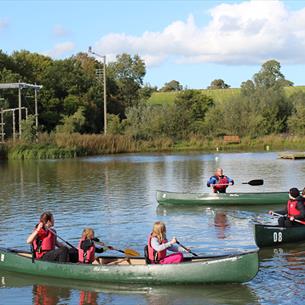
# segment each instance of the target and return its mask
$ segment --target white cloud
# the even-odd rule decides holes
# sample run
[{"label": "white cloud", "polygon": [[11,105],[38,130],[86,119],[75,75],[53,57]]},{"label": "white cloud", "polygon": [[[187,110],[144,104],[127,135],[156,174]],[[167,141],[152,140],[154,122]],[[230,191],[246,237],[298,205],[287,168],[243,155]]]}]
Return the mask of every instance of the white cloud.
[{"label": "white cloud", "polygon": [[8,27],[8,21],[4,19],[0,19],[0,31]]},{"label": "white cloud", "polygon": [[55,25],[53,29],[53,35],[57,37],[64,37],[69,35],[69,31],[61,25]]},{"label": "white cloud", "polygon": [[266,1],[257,1],[253,0],[240,3],[219,4],[210,10],[211,21],[206,26],[202,27],[197,26],[192,14],[184,21],[175,21],[159,32],[145,32],[140,36],[134,36],[121,33],[111,33],[101,38],[95,45],[97,52],[112,56],[125,52],[133,54],[137,53],[145,59],[147,65],[158,65],[168,59],[181,63],[189,62],[193,63],[208,62],[230,64],[259,64],[273,57],[283,63],[305,63],[305,8],[297,11],[290,11],[280,0]]},{"label": "white cloud", "polygon": [[68,42],[70,41],[61,43],[55,45],[53,49],[45,53],[48,55],[52,57],[58,57],[66,53],[71,51],[75,48],[75,44],[72,42]]}]

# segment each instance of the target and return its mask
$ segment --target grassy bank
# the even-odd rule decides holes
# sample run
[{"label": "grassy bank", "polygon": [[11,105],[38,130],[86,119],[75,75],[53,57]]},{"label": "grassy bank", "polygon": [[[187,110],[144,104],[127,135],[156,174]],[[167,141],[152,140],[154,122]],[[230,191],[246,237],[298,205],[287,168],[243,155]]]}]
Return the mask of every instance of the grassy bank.
[{"label": "grassy bank", "polygon": [[[238,96],[240,93],[240,88],[230,88],[226,89],[205,89],[199,90],[203,93],[211,97],[217,102],[224,102],[230,98],[233,97]],[[173,104],[176,96],[179,92],[154,92],[150,98],[149,101],[150,104],[160,104],[158,105],[167,104]],[[290,87],[285,87],[285,91],[288,97],[289,96],[299,90],[305,91],[305,86],[294,86]]]},{"label": "grassy bank", "polygon": [[193,150],[209,152],[239,152],[262,151],[267,150],[271,151],[288,150],[305,150],[305,137],[281,135],[273,135],[262,137],[256,139],[246,138],[242,138],[240,144],[228,144],[224,142],[222,138],[211,138],[194,135],[187,140],[174,142],[171,138],[160,138],[148,141],[135,141],[131,136],[115,135],[81,135],[76,133],[74,134],[59,134],[46,137],[38,144],[10,143],[0,146],[0,153],[3,158],[14,159],[53,159],[72,158],[84,156],[122,153],[145,152],[162,152],[189,151]]}]

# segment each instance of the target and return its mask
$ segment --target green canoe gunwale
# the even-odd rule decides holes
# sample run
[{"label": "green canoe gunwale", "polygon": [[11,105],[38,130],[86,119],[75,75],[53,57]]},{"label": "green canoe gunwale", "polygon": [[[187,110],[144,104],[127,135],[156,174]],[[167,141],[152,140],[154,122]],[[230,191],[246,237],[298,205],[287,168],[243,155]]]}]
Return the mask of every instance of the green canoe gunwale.
[{"label": "green canoe gunwale", "polygon": [[259,248],[266,247],[278,246],[283,244],[300,242],[305,241],[305,226],[285,227],[281,227],[277,225],[273,225],[255,224],[254,229],[255,243]]},{"label": "green canoe gunwale", "polygon": [[244,192],[226,193],[222,194],[218,193],[199,193],[177,192],[172,192],[157,190],[156,195],[157,200],[160,205],[208,205],[212,206],[221,205],[266,205],[285,204],[288,199],[288,192],[264,192],[248,193]]},{"label": "green canoe gunwale", "polygon": [[[121,265],[100,265],[47,262],[35,260],[33,264],[28,252],[0,248],[0,269],[14,272],[39,276],[45,276],[64,279],[110,283],[169,284],[195,284],[218,283],[240,283],[247,282],[256,276],[258,269],[258,250],[231,255],[225,255],[213,257],[187,257],[184,263],[167,265],[145,265],[143,257],[129,257],[131,264]],[[103,259],[112,260],[122,259],[124,257],[110,256],[101,256]]]}]

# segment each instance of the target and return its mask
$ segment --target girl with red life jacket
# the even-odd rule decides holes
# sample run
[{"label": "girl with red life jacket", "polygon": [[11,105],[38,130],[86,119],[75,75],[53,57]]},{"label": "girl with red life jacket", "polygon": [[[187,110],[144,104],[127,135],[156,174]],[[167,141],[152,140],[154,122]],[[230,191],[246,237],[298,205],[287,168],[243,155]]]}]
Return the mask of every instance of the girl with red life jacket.
[{"label": "girl with red life jacket", "polygon": [[95,258],[95,253],[103,253],[105,250],[110,249],[114,249],[110,246],[102,248],[96,248],[95,246],[95,242],[97,242],[101,245],[104,246],[104,244],[94,237],[94,230],[90,228],[85,228],[83,231],[82,236],[78,244],[78,261],[81,263],[91,264],[91,263],[95,264],[99,264],[99,260]]},{"label": "girl with red life jacket", "polygon": [[[153,225],[153,230],[148,239],[148,258],[151,264],[168,264],[181,263],[183,260],[183,255],[180,251],[184,251],[184,249],[173,245],[177,242],[175,236],[169,243],[166,238],[166,227],[164,223],[159,221]],[[167,256],[167,249],[176,253]]]},{"label": "girl with red life jacket", "polygon": [[226,190],[229,185],[234,185],[234,180],[227,176],[223,175],[223,169],[221,168],[217,168],[213,177],[212,175],[207,182],[207,186],[209,187],[212,186],[213,188],[213,192],[216,193],[226,193]]},{"label": "girl with red life jacket", "polygon": [[[41,260],[50,261],[66,262],[69,261],[69,249],[59,242],[57,240],[56,236],[56,232],[54,229],[50,229],[54,226],[54,218],[51,212],[44,212],[40,218],[40,222],[36,225],[34,230],[29,236],[27,240],[27,244],[32,244],[33,258]],[[58,249],[54,249],[57,245]]]},{"label": "girl with red life jacket", "polygon": [[[295,219],[300,220],[304,220],[305,218],[305,207],[302,199],[300,195],[300,191],[296,188],[291,188],[289,191],[289,199],[286,206],[284,210],[274,212],[283,215],[283,216],[278,219],[278,222],[279,226],[283,227],[287,227],[303,225],[304,224],[300,224],[297,222],[293,220]],[[271,215],[274,211],[268,211]]]}]

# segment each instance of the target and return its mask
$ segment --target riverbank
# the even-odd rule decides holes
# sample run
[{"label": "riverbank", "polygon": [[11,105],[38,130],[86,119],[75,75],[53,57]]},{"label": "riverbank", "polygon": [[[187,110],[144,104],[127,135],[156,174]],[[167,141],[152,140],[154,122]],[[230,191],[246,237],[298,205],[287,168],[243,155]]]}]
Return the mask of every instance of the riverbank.
[{"label": "riverbank", "polygon": [[9,142],[0,146],[0,159],[51,159],[72,158],[85,156],[124,153],[147,152],[168,152],[197,150],[199,151],[212,152],[216,151],[223,152],[241,152],[256,151],[305,150],[305,137],[281,135],[272,135],[253,139],[245,137],[241,139],[240,143],[236,144],[225,143],[223,138],[211,138],[194,135],[187,140],[179,141],[175,141],[170,138],[161,138],[149,140],[134,140],[131,136],[121,135],[103,135],[99,134],[85,135],[76,133],[72,134],[58,134],[50,136],[43,135],[39,140],[39,143],[30,144],[26,144],[22,142]]}]

